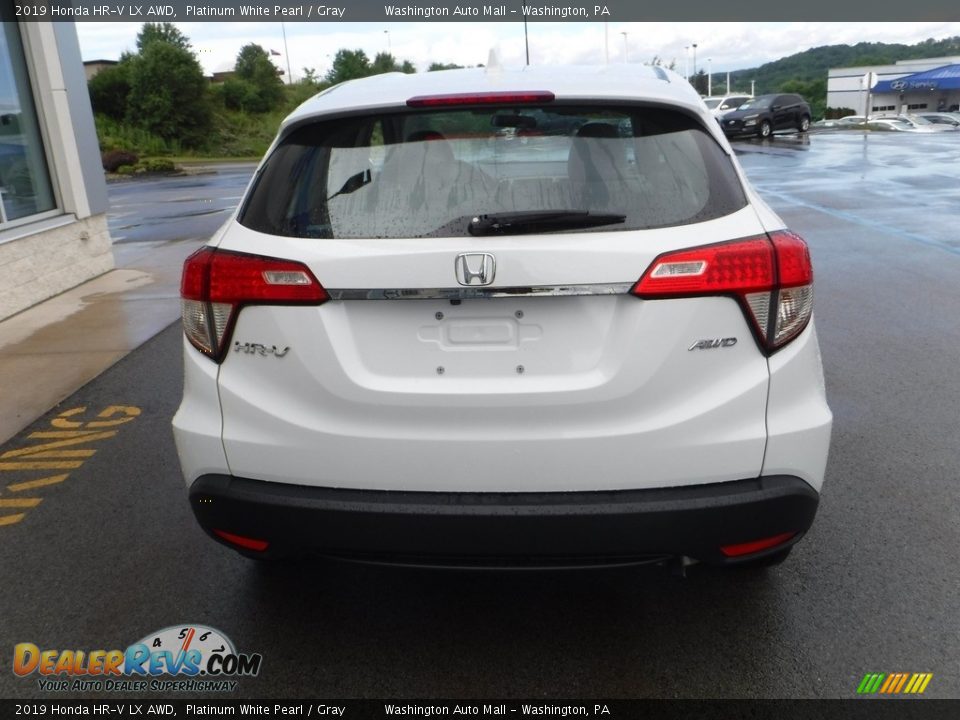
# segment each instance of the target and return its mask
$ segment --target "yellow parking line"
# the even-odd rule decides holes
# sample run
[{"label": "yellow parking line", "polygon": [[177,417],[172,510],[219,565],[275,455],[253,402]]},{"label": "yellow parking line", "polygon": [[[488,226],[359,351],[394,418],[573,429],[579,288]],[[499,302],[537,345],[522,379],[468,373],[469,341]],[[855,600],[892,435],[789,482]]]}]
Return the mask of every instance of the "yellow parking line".
[{"label": "yellow parking line", "polygon": [[16,492],[38,488],[63,482],[70,474],[66,474],[57,475],[39,479],[12,484],[7,486],[8,490]]},{"label": "yellow parking line", "polygon": [[[86,407],[76,407],[64,411],[50,421],[50,429],[30,433],[26,439],[33,441],[33,445],[0,452],[0,477],[12,482],[6,485],[6,490],[13,493],[32,491],[64,482],[69,476],[68,471],[76,470],[97,453],[97,447],[91,448],[89,444],[115,437],[118,431],[114,427],[130,422],[142,414],[141,408],[133,406],[111,405],[99,412],[94,420],[85,420]],[[39,505],[44,499],[37,497],[0,497],[0,526],[14,525],[23,519],[27,513],[1,513],[4,508],[29,509]],[[45,472],[36,473],[33,479],[18,479],[16,474],[25,471],[49,471],[62,471],[51,475]],[[13,472],[13,476],[3,476],[3,472]]]},{"label": "yellow parking line", "polygon": [[30,508],[38,506],[42,500],[41,498],[18,498],[10,499],[0,498],[0,508]]},{"label": "yellow parking line", "polygon": [[57,459],[80,458],[87,458],[91,457],[96,453],[95,449],[59,449],[55,450],[47,450],[30,453],[27,458],[31,460],[36,459]]},{"label": "yellow parking line", "polygon": [[0,462],[0,471],[27,470],[39,470],[54,469],[65,470],[76,469],[82,466],[83,461],[22,461],[18,462]]},{"label": "yellow parking line", "polygon": [[[55,438],[55,442],[47,442],[6,452],[0,455],[0,459],[7,459],[26,456],[35,456],[41,452],[51,451],[60,448],[86,444],[90,442],[113,437],[118,431],[108,431],[92,432],[82,434],[71,432],[65,433],[74,436],[69,438],[61,437]],[[34,433],[27,437],[36,440],[38,435],[45,435],[49,433]]]}]

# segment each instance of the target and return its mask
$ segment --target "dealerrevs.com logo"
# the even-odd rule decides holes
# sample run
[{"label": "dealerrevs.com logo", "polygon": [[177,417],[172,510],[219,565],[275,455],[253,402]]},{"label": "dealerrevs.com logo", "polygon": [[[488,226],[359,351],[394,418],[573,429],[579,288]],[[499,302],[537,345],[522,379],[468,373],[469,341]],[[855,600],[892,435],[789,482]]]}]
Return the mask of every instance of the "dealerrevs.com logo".
[{"label": "dealerrevs.com logo", "polygon": [[123,650],[78,650],[42,649],[29,641],[14,646],[13,670],[16,675],[26,678],[36,674],[39,690],[50,692],[128,692],[135,691],[186,692],[232,692],[239,684],[235,678],[258,676],[262,662],[262,655],[258,653],[238,653],[229,637],[216,629],[195,624],[168,627],[147,636]]}]

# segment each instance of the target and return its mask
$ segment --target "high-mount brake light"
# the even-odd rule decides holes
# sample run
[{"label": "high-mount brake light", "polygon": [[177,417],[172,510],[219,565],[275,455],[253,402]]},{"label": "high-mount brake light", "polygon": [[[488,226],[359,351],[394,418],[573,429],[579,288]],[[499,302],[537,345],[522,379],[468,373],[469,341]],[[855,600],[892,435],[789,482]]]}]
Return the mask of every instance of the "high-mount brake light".
[{"label": "high-mount brake light", "polygon": [[782,347],[801,333],[808,323],[812,312],[813,276],[808,247],[798,235],[784,229],[765,235],[666,253],[656,258],[630,292],[643,299],[657,299],[721,295],[731,295],[739,301],[764,351],[772,352]]},{"label": "high-mount brake light", "polygon": [[547,91],[495,91],[480,93],[456,93],[413,97],[407,100],[407,106],[415,108],[466,105],[493,105],[498,104],[515,105],[538,104],[552,102],[555,98],[554,93]]},{"label": "high-mount brake light", "polygon": [[268,257],[223,251],[205,246],[186,259],[181,280],[182,321],[186,337],[199,351],[218,361],[222,359],[232,326],[240,309],[245,305],[270,304],[293,305],[320,305],[328,299],[328,294],[306,266],[298,262]]}]

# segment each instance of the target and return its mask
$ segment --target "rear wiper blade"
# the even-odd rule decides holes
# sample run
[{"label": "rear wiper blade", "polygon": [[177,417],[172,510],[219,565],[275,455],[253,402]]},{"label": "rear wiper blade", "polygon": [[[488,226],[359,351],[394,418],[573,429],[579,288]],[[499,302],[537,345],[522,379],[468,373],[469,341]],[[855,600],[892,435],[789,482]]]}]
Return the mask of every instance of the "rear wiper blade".
[{"label": "rear wiper blade", "polygon": [[353,175],[346,180],[341,189],[328,198],[327,201],[331,200],[341,195],[348,194],[354,192],[372,181],[372,175],[370,170],[366,169]]},{"label": "rear wiper blade", "polygon": [[476,236],[524,234],[593,227],[623,223],[627,217],[623,214],[607,213],[594,213],[583,211],[520,211],[474,216],[468,226],[469,234]]}]

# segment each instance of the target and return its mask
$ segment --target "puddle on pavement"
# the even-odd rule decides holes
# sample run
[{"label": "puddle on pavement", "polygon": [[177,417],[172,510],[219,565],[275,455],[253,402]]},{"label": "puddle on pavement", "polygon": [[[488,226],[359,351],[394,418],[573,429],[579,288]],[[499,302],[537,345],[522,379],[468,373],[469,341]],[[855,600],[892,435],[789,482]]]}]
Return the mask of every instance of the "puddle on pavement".
[{"label": "puddle on pavement", "polygon": [[20,352],[21,348],[13,349],[17,345],[30,344],[34,335],[54,327],[53,332],[62,334],[67,320],[74,325],[78,319],[77,315],[93,304],[104,302],[120,302],[119,294],[153,283],[153,276],[142,271],[129,269],[116,269],[82,286],[82,290],[75,288],[3,321],[0,325],[3,330],[0,342],[0,352]]}]

